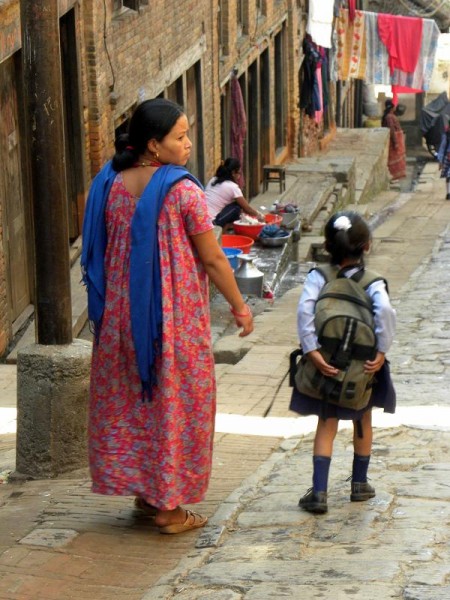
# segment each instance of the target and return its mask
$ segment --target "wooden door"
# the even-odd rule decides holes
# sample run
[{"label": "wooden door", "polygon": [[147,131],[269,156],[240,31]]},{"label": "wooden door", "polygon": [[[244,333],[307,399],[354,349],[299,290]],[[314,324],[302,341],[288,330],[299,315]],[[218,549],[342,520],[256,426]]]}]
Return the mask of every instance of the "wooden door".
[{"label": "wooden door", "polygon": [[260,133],[259,129],[260,117],[260,103],[258,73],[258,65],[256,59],[250,66],[248,70],[248,102],[247,106],[248,140],[248,179],[247,184],[248,196],[251,198],[257,195],[260,190]]},{"label": "wooden door", "polygon": [[189,135],[193,144],[193,148],[190,159],[187,166],[190,171],[202,181],[204,181],[204,159],[203,136],[202,102],[201,85],[201,64],[197,61],[186,73],[186,92],[185,109],[189,124]]},{"label": "wooden door", "polygon": [[271,81],[270,74],[269,49],[266,49],[262,54],[260,58],[260,137],[261,141],[260,146],[261,152],[260,175],[260,179],[262,179],[262,168],[265,164],[269,164],[271,156],[270,137],[270,97],[271,93],[270,82]]},{"label": "wooden door", "polygon": [[30,293],[28,273],[26,227],[20,156],[17,95],[16,88],[16,75],[13,57],[0,65],[0,199],[3,216],[3,240],[5,252],[5,261],[7,285],[9,294],[10,317],[11,323],[23,312],[30,302]]}]

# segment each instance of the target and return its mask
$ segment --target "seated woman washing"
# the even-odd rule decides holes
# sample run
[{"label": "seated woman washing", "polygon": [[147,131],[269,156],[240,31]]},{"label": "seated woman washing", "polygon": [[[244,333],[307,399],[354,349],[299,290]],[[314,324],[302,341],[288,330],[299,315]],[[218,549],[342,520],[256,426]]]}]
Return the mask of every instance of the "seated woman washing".
[{"label": "seated woman washing", "polygon": [[214,177],[206,185],[205,192],[209,213],[214,225],[220,226],[226,231],[232,229],[232,223],[240,218],[241,211],[262,221],[264,219],[263,215],[251,207],[245,199],[241,190],[237,182],[238,180],[241,167],[240,161],[235,158],[227,158],[218,168]]}]

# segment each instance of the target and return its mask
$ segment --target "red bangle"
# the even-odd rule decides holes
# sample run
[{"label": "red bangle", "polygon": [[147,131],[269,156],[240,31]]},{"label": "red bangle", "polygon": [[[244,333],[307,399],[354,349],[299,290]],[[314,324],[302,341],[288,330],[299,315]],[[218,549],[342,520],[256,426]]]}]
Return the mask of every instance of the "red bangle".
[{"label": "red bangle", "polygon": [[236,312],[233,308],[234,307],[230,306],[230,310],[232,314],[236,317],[244,318],[252,315],[250,308],[249,309],[248,305],[244,305],[247,307],[247,313],[244,314]]}]

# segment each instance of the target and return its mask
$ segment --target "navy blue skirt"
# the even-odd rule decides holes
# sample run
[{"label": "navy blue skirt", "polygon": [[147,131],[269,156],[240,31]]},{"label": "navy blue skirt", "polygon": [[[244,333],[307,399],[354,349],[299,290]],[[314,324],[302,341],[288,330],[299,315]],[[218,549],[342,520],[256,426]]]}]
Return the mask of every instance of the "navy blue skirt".
[{"label": "navy blue skirt", "polygon": [[446,178],[450,177],[450,156],[449,158],[450,153],[450,149],[447,147],[444,157],[442,165],[441,174],[441,178]]},{"label": "navy blue skirt", "polygon": [[294,387],[292,394],[289,409],[303,416],[316,415],[323,419],[332,418],[336,418],[340,420],[359,420],[366,411],[375,407],[383,408],[385,412],[394,414],[396,406],[396,392],[391,378],[389,364],[387,360],[377,373],[371,396],[369,403],[364,409],[358,410],[354,410],[311,397],[300,392]]}]

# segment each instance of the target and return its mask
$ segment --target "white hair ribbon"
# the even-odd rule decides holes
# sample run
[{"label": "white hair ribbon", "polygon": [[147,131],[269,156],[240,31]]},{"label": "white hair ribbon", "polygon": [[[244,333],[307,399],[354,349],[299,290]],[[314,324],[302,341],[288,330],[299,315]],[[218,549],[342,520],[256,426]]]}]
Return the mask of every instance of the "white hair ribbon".
[{"label": "white hair ribbon", "polygon": [[350,220],[347,216],[343,215],[342,215],[335,220],[333,226],[336,230],[342,230],[346,231],[352,227],[352,224]]}]

